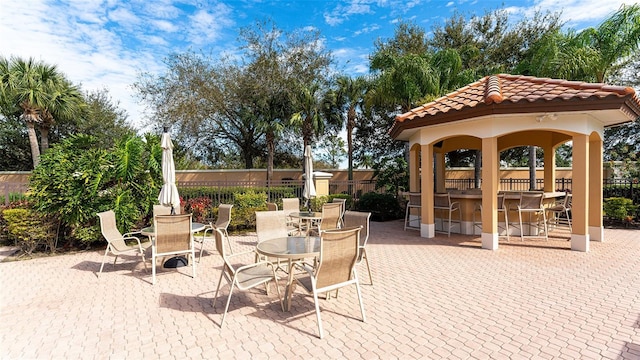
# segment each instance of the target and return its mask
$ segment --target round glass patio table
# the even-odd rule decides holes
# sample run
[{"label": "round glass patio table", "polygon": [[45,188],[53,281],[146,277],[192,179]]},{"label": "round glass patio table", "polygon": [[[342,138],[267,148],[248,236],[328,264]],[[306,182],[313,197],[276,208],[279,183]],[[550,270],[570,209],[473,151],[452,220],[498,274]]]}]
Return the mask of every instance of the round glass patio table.
[{"label": "round glass patio table", "polygon": [[291,236],[266,240],[257,244],[256,248],[256,252],[267,257],[288,260],[288,278],[285,290],[284,303],[285,312],[290,310],[291,297],[293,290],[293,280],[294,282],[292,267],[295,262],[301,261],[306,258],[315,258],[319,256],[321,240],[320,237],[310,236]]},{"label": "round glass patio table", "polygon": [[308,236],[314,221],[320,221],[322,218],[322,213],[320,212],[314,212],[308,211],[310,212],[293,212],[288,215],[292,218],[297,218],[306,222],[306,235]]}]

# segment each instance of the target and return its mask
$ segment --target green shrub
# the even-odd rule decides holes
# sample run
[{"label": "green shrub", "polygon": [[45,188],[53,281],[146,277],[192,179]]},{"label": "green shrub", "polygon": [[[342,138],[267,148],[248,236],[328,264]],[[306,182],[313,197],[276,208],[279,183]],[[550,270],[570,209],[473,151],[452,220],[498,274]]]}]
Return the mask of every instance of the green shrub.
[{"label": "green shrub", "polygon": [[606,216],[612,219],[621,220],[628,220],[632,219],[634,215],[638,208],[638,206],[634,205],[631,199],[620,197],[612,197],[604,200],[603,208]]},{"label": "green shrub", "polygon": [[381,221],[403,218],[404,215],[403,210],[398,201],[392,194],[381,194],[373,192],[369,192],[361,196],[358,203],[358,211],[368,211],[372,213],[372,220]]},{"label": "green shrub", "polygon": [[247,229],[255,229],[255,212],[266,210],[266,204],[267,196],[265,192],[256,192],[251,189],[247,190],[241,193],[239,192],[234,194],[234,202],[231,214],[232,214],[230,226],[236,230]]},{"label": "green shrub", "polygon": [[56,235],[54,222],[40,214],[30,209],[20,208],[6,209],[1,212],[7,224],[8,232],[10,236],[20,248],[23,254],[30,256],[39,247],[47,247],[51,252],[55,252],[55,241]]}]

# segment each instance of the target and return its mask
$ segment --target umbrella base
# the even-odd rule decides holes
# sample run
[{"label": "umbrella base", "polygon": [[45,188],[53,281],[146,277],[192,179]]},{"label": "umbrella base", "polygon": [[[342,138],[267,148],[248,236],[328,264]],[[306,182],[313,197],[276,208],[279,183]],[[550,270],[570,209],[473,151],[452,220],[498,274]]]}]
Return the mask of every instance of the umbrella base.
[{"label": "umbrella base", "polygon": [[175,268],[187,266],[188,264],[187,258],[183,256],[178,256],[170,258],[166,261],[165,262],[163,266],[165,268]]}]

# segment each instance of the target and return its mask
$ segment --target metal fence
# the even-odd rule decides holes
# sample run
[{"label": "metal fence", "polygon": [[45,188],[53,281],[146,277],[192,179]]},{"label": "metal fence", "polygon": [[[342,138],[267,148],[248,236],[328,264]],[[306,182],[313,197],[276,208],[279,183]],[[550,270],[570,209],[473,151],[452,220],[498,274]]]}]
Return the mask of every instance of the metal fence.
[{"label": "metal fence", "polygon": [[[530,189],[530,183],[529,179],[517,178],[502,178],[500,181],[500,190],[505,191],[526,191]],[[472,178],[466,179],[449,179],[445,180],[445,185],[447,189],[466,190],[475,188],[476,179]],[[570,178],[560,178],[555,181],[556,184],[555,189],[561,191],[571,191],[572,179]],[[536,179],[536,189],[540,189],[544,188],[544,179]],[[477,182],[481,184],[481,181]]]}]

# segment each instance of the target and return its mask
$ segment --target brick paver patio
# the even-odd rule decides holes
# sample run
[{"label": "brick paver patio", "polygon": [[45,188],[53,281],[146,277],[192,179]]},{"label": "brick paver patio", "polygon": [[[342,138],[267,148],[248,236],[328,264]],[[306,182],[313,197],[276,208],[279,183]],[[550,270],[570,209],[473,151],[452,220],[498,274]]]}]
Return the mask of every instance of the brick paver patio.
[{"label": "brick paver patio", "polygon": [[[325,339],[319,340],[312,298],[300,289],[295,292],[291,312],[283,314],[274,291],[267,297],[263,288],[234,293],[224,329],[218,328],[229,287],[225,286],[215,309],[211,305],[222,261],[212,249],[200,262],[195,280],[186,268],[160,271],[156,286],[150,284],[151,276],[135,258],[126,256],[115,268],[107,264],[101,278],[96,277],[103,252],[95,251],[23,261],[0,263],[0,359],[76,359],[225,358],[248,359],[334,358],[531,359],[640,359],[640,232],[631,230],[605,230],[606,243],[592,242],[590,253],[571,252],[566,237],[551,237],[549,242],[537,240],[502,242],[498,251],[481,250],[478,237],[457,236],[422,239],[416,231],[402,231],[402,221],[373,223],[368,251],[373,271],[374,285],[362,285],[367,321],[361,322],[354,289],[342,289],[339,298],[321,302]],[[255,236],[232,236],[238,249],[254,246]],[[363,284],[370,282],[363,264],[358,271]]]}]

